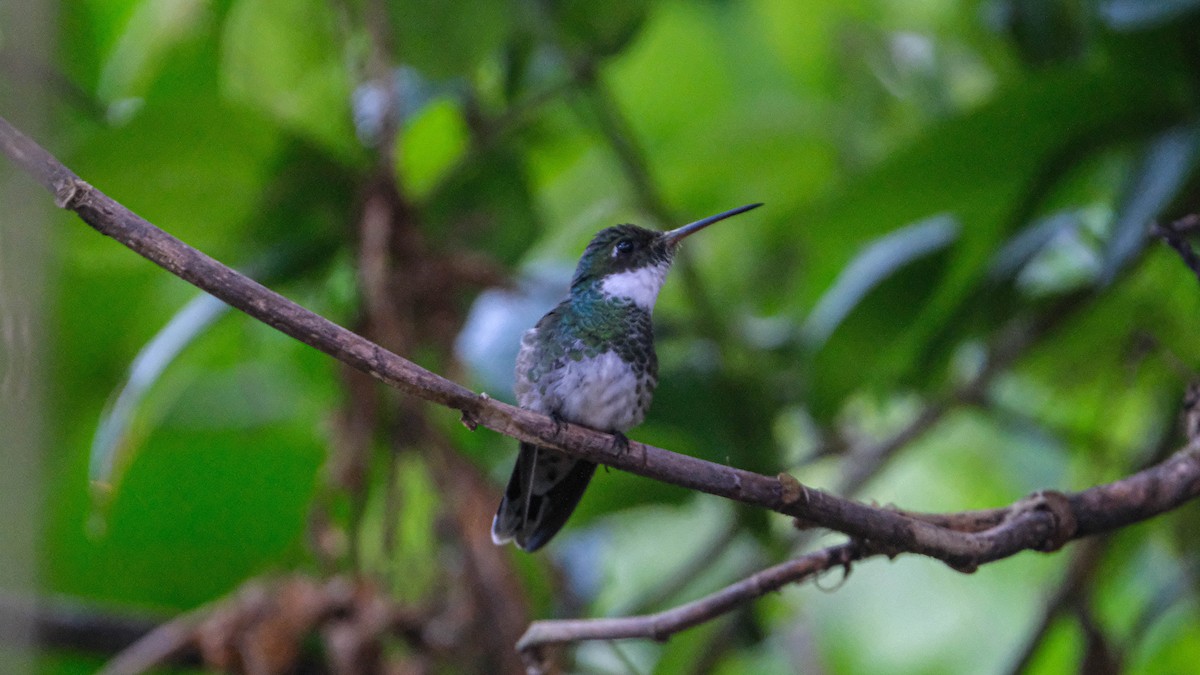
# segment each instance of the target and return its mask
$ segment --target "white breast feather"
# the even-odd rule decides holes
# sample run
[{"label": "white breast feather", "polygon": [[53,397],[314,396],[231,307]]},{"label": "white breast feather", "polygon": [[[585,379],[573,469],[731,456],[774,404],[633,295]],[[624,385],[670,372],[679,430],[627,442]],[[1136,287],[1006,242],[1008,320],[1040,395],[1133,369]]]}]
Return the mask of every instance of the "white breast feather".
[{"label": "white breast feather", "polygon": [[632,368],[613,352],[605,352],[595,357],[567,362],[562,368],[545,375],[541,387],[531,387],[528,395],[523,398],[522,405],[539,412],[549,413],[555,410],[565,420],[600,430],[625,431],[639,424],[644,416],[644,405],[639,405],[638,394],[639,381]]},{"label": "white breast feather", "polygon": [[646,311],[652,311],[658,294],[663,285],[669,266],[665,263],[626,271],[610,275],[604,278],[600,290],[607,296],[617,298],[627,298]]}]

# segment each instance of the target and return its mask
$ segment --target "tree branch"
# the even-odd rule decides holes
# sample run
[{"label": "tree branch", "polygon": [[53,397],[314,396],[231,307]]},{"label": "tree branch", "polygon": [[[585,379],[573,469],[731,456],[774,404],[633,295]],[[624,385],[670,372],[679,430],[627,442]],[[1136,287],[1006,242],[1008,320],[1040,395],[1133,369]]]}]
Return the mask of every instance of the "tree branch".
[{"label": "tree branch", "polygon": [[945,516],[906,513],[864,505],[805,486],[786,474],[773,478],[635,442],[622,451],[609,435],[575,425],[559,425],[546,416],[496,401],[431,372],[302,307],[165,233],[82,180],[0,117],[0,150],[54,194],[56,203],[77,213],[86,223],[181,278],[251,316],[406,393],[460,411],[468,428],[480,425],[519,440],[556,448],[571,456],[603,463],[638,475],[777,511],[808,524],[826,527],[895,551],[928,555],[964,571],[1027,549],[1052,550],[1071,538],[1109,530],[1165,512],[1200,494],[1200,464],[1191,450],[1123,480],[1066,497],[1053,492],[1003,509]]},{"label": "tree branch", "polygon": [[758,573],[700,601],[644,617],[595,621],[534,623],[521,641],[521,649],[532,654],[545,644],[592,637],[664,637],[787,584],[870,555],[916,553],[936,558],[963,572],[1025,550],[1054,551],[1071,539],[1116,529],[1172,509],[1200,494],[1200,447],[1194,442],[1164,462],[1117,481],[1069,495],[1047,491],[1004,508],[941,515],[912,513],[864,505],[805,486],[789,475],[765,476],[639,443],[619,451],[609,435],[574,425],[560,425],[545,416],[498,402],[435,374],[306,309],[179,241],[86,183],[0,117],[0,150],[50,191],[59,206],[76,212],[85,222],[177,276],[259,320],[406,393],[460,411],[469,429],[481,425],[497,432],[646,477],[769,509],[796,518],[799,524],[825,527],[848,534],[856,541],[809,554]]},{"label": "tree branch", "polygon": [[[847,544],[818,551],[764,570],[700,600],[660,613],[623,619],[601,619],[534,622],[518,644],[530,673],[544,673],[546,661],[545,645],[577,641],[639,637],[661,640],[676,632],[715,618],[788,583],[799,582],[823,570],[842,565],[849,574],[849,563],[882,554],[895,555],[898,551],[873,546],[871,542],[853,540]],[[1013,514],[1030,509],[1057,512],[1056,518],[1073,518],[1072,499],[1056,493],[1036,495],[1009,508],[945,515],[909,514],[914,517],[961,531],[995,530],[998,539],[1003,537],[1002,529]],[[1091,579],[1106,539],[1090,539],[1073,556],[1068,578],[1048,606],[1041,625],[1018,661],[1013,672],[1020,672],[1031,657],[1053,620]],[[1088,491],[1091,500],[1102,501],[1106,493],[1127,492],[1141,498],[1144,490],[1153,486],[1154,478],[1142,471],[1129,479]],[[1200,451],[1193,434],[1191,449],[1177,454],[1176,459],[1197,464],[1197,458],[1183,459],[1183,455]],[[1161,461],[1165,451],[1161,444],[1153,454],[1152,461]],[[1193,386],[1189,391],[1189,405],[1195,407]],[[1151,466],[1156,471],[1169,463]]]}]

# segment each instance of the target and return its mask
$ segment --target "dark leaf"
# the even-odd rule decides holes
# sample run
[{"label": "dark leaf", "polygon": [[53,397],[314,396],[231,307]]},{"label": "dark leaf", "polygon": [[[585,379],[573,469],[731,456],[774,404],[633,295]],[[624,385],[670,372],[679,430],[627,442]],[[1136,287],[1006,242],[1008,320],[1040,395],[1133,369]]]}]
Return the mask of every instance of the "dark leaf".
[{"label": "dark leaf", "polygon": [[901,268],[917,259],[944,248],[953,242],[959,234],[959,224],[950,216],[941,215],[903,227],[872,242],[847,265],[829,290],[823,295],[809,315],[802,329],[805,342],[814,348],[819,348],[865,296],[868,292]]},{"label": "dark leaf", "polygon": [[1129,187],[1121,201],[1104,256],[1104,264],[1101,277],[1105,283],[1110,283],[1123,266],[1139,252],[1146,243],[1149,225],[1170,202],[1189,174],[1194,163],[1197,144],[1197,135],[1195,127],[1176,127],[1159,134],[1149,143],[1132,175]]},{"label": "dark leaf", "polygon": [[1150,28],[1177,20],[1200,9],[1200,0],[1102,0],[1098,6],[1098,15],[1110,27],[1117,30],[1136,30]]}]

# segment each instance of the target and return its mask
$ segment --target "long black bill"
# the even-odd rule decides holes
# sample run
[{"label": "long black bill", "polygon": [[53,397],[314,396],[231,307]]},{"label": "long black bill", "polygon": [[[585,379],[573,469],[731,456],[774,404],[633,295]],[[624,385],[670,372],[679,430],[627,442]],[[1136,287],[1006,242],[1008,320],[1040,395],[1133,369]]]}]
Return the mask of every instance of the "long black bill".
[{"label": "long black bill", "polygon": [[756,208],[762,206],[762,202],[743,206],[715,215],[711,216],[663,233],[662,237],[671,246],[677,245],[686,237],[710,225],[720,221]]}]

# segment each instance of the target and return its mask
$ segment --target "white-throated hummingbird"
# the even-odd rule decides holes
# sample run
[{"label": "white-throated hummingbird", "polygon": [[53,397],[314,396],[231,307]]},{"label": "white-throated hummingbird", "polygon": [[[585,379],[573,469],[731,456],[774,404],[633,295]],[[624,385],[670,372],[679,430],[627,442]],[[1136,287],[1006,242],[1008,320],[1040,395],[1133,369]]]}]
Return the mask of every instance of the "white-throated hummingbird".
[{"label": "white-throated hummingbird", "polygon": [[[565,421],[614,434],[621,445],[627,443],[623,433],[642,422],[658,381],[651,313],[681,240],[709,225],[760,206],[753,204],[727,211],[663,233],[627,224],[602,229],[588,244],[574,274],[568,296],[524,334],[517,360],[515,391],[520,406]],[[597,465],[591,462],[572,458],[556,450],[521,442],[518,457],[492,525],[492,538],[498,545],[512,540],[525,551],[535,551],[547,543],[563,526],[576,507]]]}]

